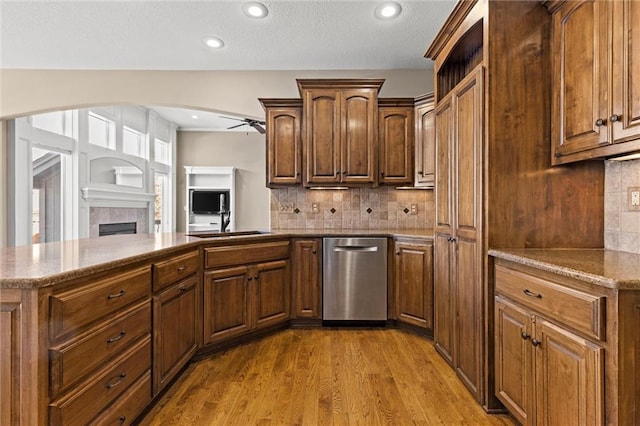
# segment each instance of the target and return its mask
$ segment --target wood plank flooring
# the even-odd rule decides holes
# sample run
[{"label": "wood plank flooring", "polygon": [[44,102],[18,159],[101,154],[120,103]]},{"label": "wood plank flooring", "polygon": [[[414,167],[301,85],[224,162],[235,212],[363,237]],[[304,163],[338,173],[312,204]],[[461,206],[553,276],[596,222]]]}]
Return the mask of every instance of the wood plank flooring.
[{"label": "wood plank flooring", "polygon": [[435,351],[431,340],[404,331],[391,329],[368,330],[360,329],[290,329],[192,364],[142,421],[142,425],[378,425],[382,424],[461,425],[514,425],[508,415],[487,415],[458,380],[452,370]]}]

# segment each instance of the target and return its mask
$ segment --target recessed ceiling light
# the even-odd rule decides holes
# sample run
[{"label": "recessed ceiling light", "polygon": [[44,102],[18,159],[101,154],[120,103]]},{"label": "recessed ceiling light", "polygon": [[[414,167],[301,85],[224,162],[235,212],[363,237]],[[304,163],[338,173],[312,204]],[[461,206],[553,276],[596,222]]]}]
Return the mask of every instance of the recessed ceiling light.
[{"label": "recessed ceiling light", "polygon": [[265,18],[268,14],[268,10],[264,4],[257,2],[248,2],[243,4],[242,9],[246,16],[253,18]]},{"label": "recessed ceiling light", "polygon": [[205,37],[203,41],[208,47],[215,48],[221,48],[224,46],[224,42],[220,39],[215,37]]},{"label": "recessed ceiling light", "polygon": [[198,116],[196,115],[192,115],[191,118],[194,119],[198,119]]},{"label": "recessed ceiling light", "polygon": [[386,2],[378,5],[375,10],[374,15],[379,19],[388,20],[396,18],[402,11],[402,7],[398,3],[394,2]]}]

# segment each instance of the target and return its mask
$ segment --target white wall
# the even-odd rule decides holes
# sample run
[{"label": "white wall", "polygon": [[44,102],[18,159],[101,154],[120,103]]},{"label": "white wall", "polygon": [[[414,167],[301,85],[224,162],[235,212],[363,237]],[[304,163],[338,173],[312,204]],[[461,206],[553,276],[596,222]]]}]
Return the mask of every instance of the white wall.
[{"label": "white wall", "polygon": [[269,230],[269,192],[265,184],[265,162],[266,154],[264,136],[253,130],[246,132],[178,132],[177,139],[177,203],[176,214],[177,232],[185,232],[185,213],[184,209],[186,193],[184,166],[228,166],[237,168],[236,174],[235,189],[236,196],[235,229],[240,230],[256,229],[261,230]]},{"label": "white wall", "polygon": [[[299,97],[295,78],[386,78],[380,94],[387,97],[411,97],[433,91],[433,69],[420,70],[279,71],[123,71],[69,70],[34,70],[0,69],[0,120],[54,110],[82,108],[97,105],[116,105],[121,104],[144,105],[164,105],[217,111],[246,116],[263,117],[264,113],[256,98]],[[0,246],[6,245],[6,191],[7,173],[2,161],[6,156],[6,129],[3,125],[0,141],[0,215]]]}]

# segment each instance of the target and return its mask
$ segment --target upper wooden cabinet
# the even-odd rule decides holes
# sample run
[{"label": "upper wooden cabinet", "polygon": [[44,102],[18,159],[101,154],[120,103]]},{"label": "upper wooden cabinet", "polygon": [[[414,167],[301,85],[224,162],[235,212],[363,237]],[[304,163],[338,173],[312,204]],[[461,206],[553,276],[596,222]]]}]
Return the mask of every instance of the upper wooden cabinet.
[{"label": "upper wooden cabinet", "polygon": [[415,178],[414,185],[418,187],[434,187],[435,165],[435,123],[434,100],[433,93],[416,98],[415,103]]},{"label": "upper wooden cabinet", "polygon": [[553,143],[552,160],[555,165],[587,159],[619,155],[640,149],[640,65],[640,61],[631,53],[640,49],[640,4],[636,1],[628,0],[612,2],[598,0],[569,1],[549,8],[554,12],[552,20],[553,75],[559,77],[553,79],[552,136]]},{"label": "upper wooden cabinet", "polygon": [[356,185],[363,184],[370,185],[376,183],[377,157],[377,95],[384,80],[297,80],[303,102],[303,148],[305,165],[304,170],[304,186],[341,184]]},{"label": "upper wooden cabinet", "polygon": [[378,181],[380,184],[407,185],[412,183],[414,171],[414,102],[412,98],[386,98],[378,100],[378,127],[379,149],[379,177]]},{"label": "upper wooden cabinet", "polygon": [[267,187],[277,187],[285,185],[296,185],[301,183],[302,151],[301,139],[302,99],[259,99],[266,111],[266,150],[267,156],[266,179]]}]

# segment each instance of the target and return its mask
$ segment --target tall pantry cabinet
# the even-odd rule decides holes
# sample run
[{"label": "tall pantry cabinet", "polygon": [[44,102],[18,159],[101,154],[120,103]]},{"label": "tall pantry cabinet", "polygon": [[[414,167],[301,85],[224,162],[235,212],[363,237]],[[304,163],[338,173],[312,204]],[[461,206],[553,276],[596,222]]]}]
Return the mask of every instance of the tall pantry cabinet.
[{"label": "tall pantry cabinet", "polygon": [[434,337],[436,349],[446,359],[475,398],[489,411],[502,407],[494,395],[493,372],[493,279],[487,253],[489,248],[512,247],[603,247],[603,192],[604,172],[602,163],[581,163],[571,167],[550,167],[551,145],[550,139],[551,103],[550,38],[551,14],[541,3],[526,1],[481,1],[459,1],[425,55],[434,60],[436,160],[435,181],[436,219],[434,245]]}]

